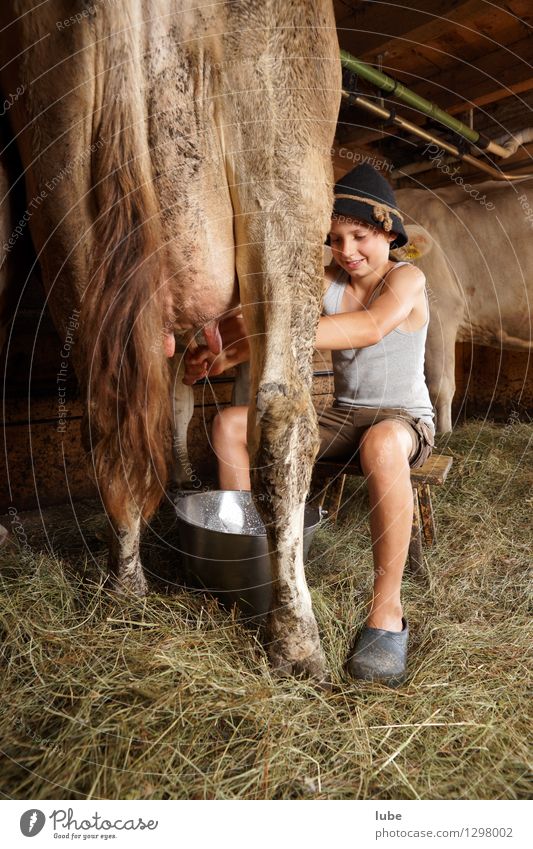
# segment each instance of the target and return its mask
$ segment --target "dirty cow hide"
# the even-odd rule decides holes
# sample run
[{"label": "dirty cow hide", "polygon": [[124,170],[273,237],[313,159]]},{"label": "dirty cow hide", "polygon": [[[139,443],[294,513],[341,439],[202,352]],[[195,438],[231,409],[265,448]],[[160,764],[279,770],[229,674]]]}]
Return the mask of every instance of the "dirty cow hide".
[{"label": "dirty cow hide", "polygon": [[240,301],[252,335],[250,445],[258,507],[267,523],[276,590],[267,633],[270,656],[278,669],[323,675],[324,664],[302,563],[302,513],[318,438],[311,399],[311,357],[320,301],[322,245],[328,229],[332,197],[330,153],[340,98],[340,73],[334,17],[330,0],[269,0],[200,5],[179,0],[117,0],[107,3],[13,0],[1,4],[2,94],[23,90],[8,112],[11,130],[23,164],[31,234],[38,254],[52,316],[62,337],[73,309],[79,310],[79,335],[72,356],[86,396],[86,433],[99,490],[115,531],[109,560],[116,587],[143,594],[147,587],[138,553],[141,522],[149,518],[164,494],[171,409],[163,330],[172,329],[186,341],[200,329],[214,352],[220,345],[217,320]]},{"label": "dirty cow hide", "polygon": [[533,300],[533,183],[529,180],[510,184],[495,182],[477,184],[469,194],[460,186],[443,187],[433,191],[406,189],[397,190],[397,200],[406,220],[411,245],[399,252],[398,258],[408,255],[413,246],[423,256],[416,262],[426,275],[430,306],[430,321],[426,346],[426,376],[431,397],[437,413],[437,429],[442,432],[452,430],[451,405],[455,389],[455,342],[462,341],[504,349],[529,350],[533,349],[533,331],[531,319],[531,304]]}]

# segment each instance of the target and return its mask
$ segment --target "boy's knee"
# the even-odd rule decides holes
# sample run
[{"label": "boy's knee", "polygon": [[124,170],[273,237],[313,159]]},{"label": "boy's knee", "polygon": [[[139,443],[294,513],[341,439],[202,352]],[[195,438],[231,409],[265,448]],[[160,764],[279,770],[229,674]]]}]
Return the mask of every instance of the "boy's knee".
[{"label": "boy's knee", "polygon": [[365,471],[377,472],[381,471],[385,472],[392,469],[396,471],[403,466],[408,467],[408,459],[410,448],[407,431],[392,422],[385,422],[368,429],[362,437],[360,445],[360,454],[361,462]]},{"label": "boy's knee", "polygon": [[215,445],[221,440],[226,441],[235,441],[243,438],[246,439],[246,418],[247,420],[246,408],[238,407],[227,407],[216,414],[212,423],[212,438]]}]

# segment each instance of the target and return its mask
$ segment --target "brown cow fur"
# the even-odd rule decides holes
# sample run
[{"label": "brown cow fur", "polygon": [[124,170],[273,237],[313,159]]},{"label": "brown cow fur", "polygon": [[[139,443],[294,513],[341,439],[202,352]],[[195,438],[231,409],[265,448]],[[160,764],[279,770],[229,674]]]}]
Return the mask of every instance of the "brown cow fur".
[{"label": "brown cow fur", "polygon": [[252,334],[250,448],[256,463],[254,490],[270,496],[257,502],[268,523],[277,592],[269,620],[270,654],[277,668],[322,675],[324,664],[302,564],[302,515],[317,438],[310,393],[312,349],[322,287],[322,245],[330,223],[332,173],[330,155],[340,97],[340,67],[331,0],[255,0],[200,6],[187,0],[115,0],[109,3],[13,0],[0,8],[0,45],[5,62],[0,78],[3,93],[26,88],[8,114],[25,169],[28,204],[40,196],[29,222],[55,323],[62,336],[73,308],[80,310],[80,336],[72,354],[87,400],[86,427],[96,481],[116,533],[109,559],[116,586],[139,593],[147,591],[138,550],[140,520],[149,518],[164,492],[170,413],[168,369],[162,346],[162,330],[170,325],[187,340],[207,325],[213,339],[217,320],[241,301]]}]

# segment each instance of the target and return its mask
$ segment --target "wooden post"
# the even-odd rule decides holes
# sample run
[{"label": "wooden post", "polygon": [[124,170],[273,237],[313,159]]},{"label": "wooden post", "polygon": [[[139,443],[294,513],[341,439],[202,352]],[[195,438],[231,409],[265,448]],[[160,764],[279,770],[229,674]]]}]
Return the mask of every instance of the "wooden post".
[{"label": "wooden post", "polygon": [[436,538],[436,533],[432,507],[430,488],[429,484],[423,484],[419,485],[418,494],[422,526],[425,544],[430,547],[435,544]]},{"label": "wooden post", "polygon": [[329,513],[329,517],[333,523],[336,523],[338,518],[338,513],[342,503],[342,497],[346,478],[346,474],[340,474],[335,477],[328,487],[328,494],[329,496],[327,506]]},{"label": "wooden post", "polygon": [[418,493],[418,486],[413,486],[413,522],[411,532],[411,539],[409,547],[408,555],[409,567],[414,576],[420,576],[424,571],[422,546],[421,527]]}]

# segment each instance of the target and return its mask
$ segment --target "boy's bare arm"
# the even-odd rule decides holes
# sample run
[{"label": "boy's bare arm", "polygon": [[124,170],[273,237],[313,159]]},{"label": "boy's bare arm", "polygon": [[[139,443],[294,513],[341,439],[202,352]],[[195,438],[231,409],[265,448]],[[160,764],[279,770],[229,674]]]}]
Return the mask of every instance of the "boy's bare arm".
[{"label": "boy's bare arm", "polygon": [[409,317],[424,286],[425,278],[423,272],[416,268],[403,266],[391,272],[382,292],[367,310],[342,313],[330,316],[322,316],[318,324],[316,343],[317,350],[341,350],[365,347],[375,344]]},{"label": "boy's bare arm", "polygon": [[[364,347],[375,344],[386,335],[408,318],[425,283],[425,275],[414,266],[406,267],[402,266],[391,273],[383,292],[366,311],[347,312],[331,316],[322,316],[319,321],[315,346],[317,350],[340,350]],[[220,327],[224,347],[220,355],[215,355],[204,345],[185,354],[185,375],[183,382],[190,385],[207,376],[216,376],[250,358],[250,350],[246,327],[242,314],[222,321]]]}]

